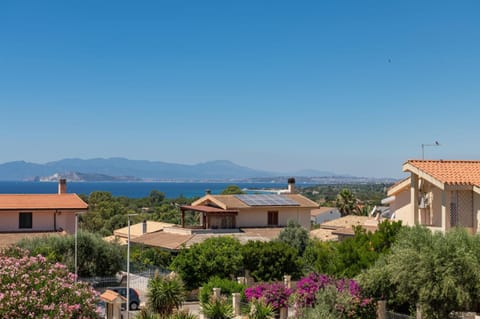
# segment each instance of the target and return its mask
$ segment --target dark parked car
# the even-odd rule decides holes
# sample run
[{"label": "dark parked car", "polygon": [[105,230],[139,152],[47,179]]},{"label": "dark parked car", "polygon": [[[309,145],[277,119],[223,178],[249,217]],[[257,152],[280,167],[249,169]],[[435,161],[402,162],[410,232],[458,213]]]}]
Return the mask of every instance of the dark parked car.
[{"label": "dark parked car", "polygon": [[[132,288],[128,288],[130,289],[129,300],[130,304],[129,305],[129,310],[137,310],[139,309],[140,301],[139,295],[137,291]],[[126,293],[127,289],[126,287],[109,287],[108,290],[110,290],[114,291],[118,293],[122,296],[126,298],[128,298],[127,297]],[[123,303],[122,306],[123,310],[125,307],[125,303]]]}]

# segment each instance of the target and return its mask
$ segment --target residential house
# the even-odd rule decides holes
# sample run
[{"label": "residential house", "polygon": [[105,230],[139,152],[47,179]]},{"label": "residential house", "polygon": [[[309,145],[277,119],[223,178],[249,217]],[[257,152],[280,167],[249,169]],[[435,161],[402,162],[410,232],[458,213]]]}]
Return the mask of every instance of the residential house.
[{"label": "residential house", "polygon": [[345,239],[343,238],[354,237],[354,227],[359,226],[367,231],[376,232],[378,224],[378,219],[368,216],[364,216],[348,215],[332,220],[323,222],[319,228],[310,231],[310,237],[318,239],[322,241],[337,241]]},{"label": "residential house", "polygon": [[4,236],[14,233],[22,234],[44,232],[59,232],[63,231],[70,234],[75,232],[75,214],[87,212],[88,206],[80,197],[75,194],[70,194],[66,192],[66,179],[59,179],[58,194],[0,194],[0,232]]},{"label": "residential house", "polygon": [[[159,231],[146,234],[130,239],[135,243],[151,246],[160,247],[175,251],[183,246],[187,247],[211,237],[228,235],[236,238],[243,242],[250,240],[256,240],[267,241],[277,237],[281,230],[290,220],[294,220],[307,229],[310,230],[310,216],[311,210],[317,208],[318,204],[299,194],[295,194],[294,179],[289,179],[288,190],[277,194],[254,194],[220,195],[207,194],[190,205],[181,206],[181,225],[170,227],[165,227]],[[198,216],[199,224],[194,226],[186,225],[185,216],[188,212]]]},{"label": "residential house", "polygon": [[[222,229],[270,227],[281,227],[286,226],[289,220],[294,220],[306,229],[310,229],[311,210],[319,207],[318,204],[307,198],[299,194],[293,193],[284,193],[280,194],[250,194],[228,195],[216,195],[208,194],[194,202],[189,206],[181,206],[182,216],[182,227],[185,228],[184,217],[186,211],[194,212],[199,214],[201,223],[199,226],[204,229]],[[289,187],[292,188],[292,182]]]},{"label": "residential house", "polygon": [[108,241],[116,241],[125,246],[128,242],[129,229],[130,231],[130,238],[131,240],[146,234],[151,233],[157,232],[162,230],[165,228],[174,226],[174,224],[147,220],[142,221],[144,222],[134,224],[129,227],[125,227],[118,229],[114,230],[114,235],[103,238]]},{"label": "residential house", "polygon": [[395,220],[400,220],[407,225],[413,225],[417,224],[424,225],[434,230],[445,231],[455,227],[467,228],[471,233],[477,233],[479,229],[480,213],[480,161],[448,160],[410,160],[403,164],[403,171],[408,172],[410,176],[394,185],[388,190],[387,197],[382,203],[389,204]]}]

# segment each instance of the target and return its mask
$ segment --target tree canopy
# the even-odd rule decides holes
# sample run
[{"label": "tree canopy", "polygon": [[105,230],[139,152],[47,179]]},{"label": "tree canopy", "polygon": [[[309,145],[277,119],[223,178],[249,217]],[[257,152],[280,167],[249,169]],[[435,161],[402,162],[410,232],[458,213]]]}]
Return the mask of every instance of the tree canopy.
[{"label": "tree canopy", "polygon": [[461,229],[452,230],[445,234],[438,232],[433,233],[425,227],[415,226],[417,227],[403,229],[399,235],[397,241],[392,247],[391,253],[384,256],[372,267],[358,277],[361,283],[373,296],[386,298],[393,307],[406,307],[414,310],[416,303],[420,304],[424,318],[433,319],[448,318],[452,311],[478,311],[480,307],[480,267],[480,235],[473,236]]},{"label": "tree canopy", "polygon": [[187,288],[190,289],[196,288],[207,282],[210,277],[217,276],[223,278],[227,278],[231,275],[237,275],[242,267],[243,256],[239,252],[241,248],[240,242],[236,239],[226,236],[214,237],[208,239],[201,243],[195,244],[188,248],[181,249],[178,255],[173,261],[171,265],[172,269],[178,273],[184,281]]},{"label": "tree canopy", "polygon": [[243,194],[246,192],[243,192],[239,186],[235,185],[228,185],[221,193],[222,195],[239,194]]},{"label": "tree canopy", "polygon": [[[110,276],[116,274],[121,268],[124,263],[124,250],[120,245],[104,241],[101,236],[87,232],[79,231],[77,237],[78,243],[77,247],[78,275],[83,277],[96,276]],[[75,246],[75,239],[73,235],[67,236],[51,236],[39,238],[31,238],[24,239],[18,243],[18,246],[28,250],[34,255],[43,255],[50,261],[65,264],[71,272],[75,272],[74,266]]]},{"label": "tree canopy", "polygon": [[297,222],[293,220],[289,220],[286,227],[280,232],[278,239],[283,242],[297,249],[299,255],[301,256],[305,250],[309,240],[309,235],[308,231],[304,228]]}]

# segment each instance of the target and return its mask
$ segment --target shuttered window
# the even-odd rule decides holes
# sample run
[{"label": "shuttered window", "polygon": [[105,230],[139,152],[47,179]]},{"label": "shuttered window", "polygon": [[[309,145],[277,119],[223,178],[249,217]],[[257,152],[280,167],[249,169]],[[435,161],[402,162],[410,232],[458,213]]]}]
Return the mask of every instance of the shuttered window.
[{"label": "shuttered window", "polygon": [[268,225],[277,226],[278,224],[278,211],[268,211]]},{"label": "shuttered window", "polygon": [[23,212],[19,213],[19,228],[22,229],[31,229],[32,227],[32,213],[30,212]]}]

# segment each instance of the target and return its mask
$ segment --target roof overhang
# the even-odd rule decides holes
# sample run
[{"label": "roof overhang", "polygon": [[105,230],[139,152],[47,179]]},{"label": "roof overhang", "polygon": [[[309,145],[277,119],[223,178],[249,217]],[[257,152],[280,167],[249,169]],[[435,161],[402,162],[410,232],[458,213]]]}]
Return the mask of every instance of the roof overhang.
[{"label": "roof overhang", "polygon": [[473,186],[473,191],[477,193],[478,194],[480,194],[480,187],[478,186]]},{"label": "roof overhang", "polygon": [[393,196],[390,196],[381,200],[381,204],[384,205],[390,204],[391,203],[395,201],[396,200],[396,196],[395,195],[391,195]]},{"label": "roof overhang", "polygon": [[416,175],[420,178],[427,181],[442,190],[445,190],[445,184],[434,177],[415,166],[408,162],[406,162],[403,166],[402,168],[404,172],[409,172]]},{"label": "roof overhang", "polygon": [[188,210],[206,213],[221,213],[238,214],[238,210],[230,210],[213,207],[211,206],[199,205],[193,206],[185,205],[180,207],[181,210],[184,211]]},{"label": "roof overhang", "polygon": [[4,208],[0,207],[0,212],[3,211],[29,211],[27,212],[34,211],[62,211],[62,213],[83,213],[88,212],[88,209],[82,208],[64,208],[58,207],[60,208],[53,208],[49,207],[43,208],[39,207],[35,208],[28,207],[8,208]]},{"label": "roof overhang", "polygon": [[227,208],[226,204],[218,200],[214,197],[210,195],[207,195],[197,200],[192,203],[192,206],[199,206],[206,205],[204,204],[210,202],[225,210],[227,209]]},{"label": "roof overhang", "polygon": [[390,196],[394,195],[398,193],[406,188],[409,188],[411,183],[410,177],[408,177],[404,179],[390,187],[387,192],[387,195]]}]

